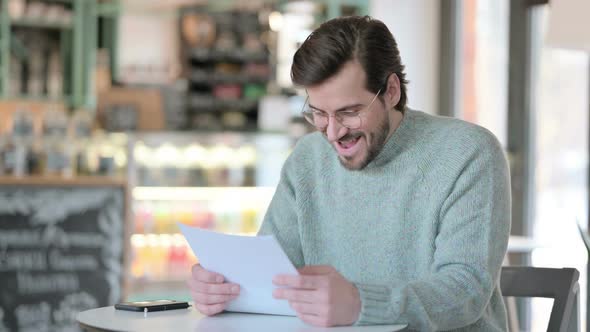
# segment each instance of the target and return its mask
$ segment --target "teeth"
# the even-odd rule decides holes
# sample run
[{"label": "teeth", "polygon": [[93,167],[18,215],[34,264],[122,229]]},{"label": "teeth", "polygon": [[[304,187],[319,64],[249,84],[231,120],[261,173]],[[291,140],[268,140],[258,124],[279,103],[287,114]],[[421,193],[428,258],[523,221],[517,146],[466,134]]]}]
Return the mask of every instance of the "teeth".
[{"label": "teeth", "polygon": [[345,143],[352,142],[356,141],[357,138],[356,137],[354,138],[350,138],[346,140],[340,140],[341,143]]}]

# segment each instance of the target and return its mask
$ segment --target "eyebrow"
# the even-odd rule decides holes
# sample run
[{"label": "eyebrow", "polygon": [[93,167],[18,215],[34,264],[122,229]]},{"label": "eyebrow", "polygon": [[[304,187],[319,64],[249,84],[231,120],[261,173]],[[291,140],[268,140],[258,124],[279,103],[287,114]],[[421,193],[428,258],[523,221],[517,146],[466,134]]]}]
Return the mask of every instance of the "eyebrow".
[{"label": "eyebrow", "polygon": [[[355,104],[353,104],[342,107],[334,111],[335,113],[347,110],[353,108],[361,107],[366,106],[366,105],[359,103]],[[308,104],[310,108],[327,113],[326,111],[316,107],[310,104]]]}]

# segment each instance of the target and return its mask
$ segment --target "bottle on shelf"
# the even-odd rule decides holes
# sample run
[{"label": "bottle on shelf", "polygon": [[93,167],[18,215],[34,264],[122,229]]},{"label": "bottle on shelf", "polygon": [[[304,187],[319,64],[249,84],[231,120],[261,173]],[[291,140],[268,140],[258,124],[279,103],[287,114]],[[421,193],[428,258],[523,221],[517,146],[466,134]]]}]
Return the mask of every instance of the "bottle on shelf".
[{"label": "bottle on shelf", "polygon": [[47,87],[47,95],[51,98],[57,99],[63,97],[63,70],[61,61],[62,57],[58,48],[53,46],[50,51],[47,66],[47,79],[46,83]]},{"label": "bottle on shelf", "polygon": [[241,223],[241,232],[247,234],[252,234],[256,233],[259,227],[258,222],[258,214],[256,209],[252,208],[247,208],[241,211],[241,216],[242,218]]},{"label": "bottle on shelf", "polygon": [[39,97],[43,95],[45,79],[45,70],[44,65],[45,59],[44,54],[45,40],[37,35],[31,35],[31,39],[29,49],[30,54],[28,60],[28,66],[29,70],[27,92],[32,96]]},{"label": "bottle on shelf", "polygon": [[20,177],[31,174],[36,167],[36,157],[33,149],[34,139],[34,120],[32,114],[26,108],[22,107],[13,113],[9,134],[5,146],[3,154],[4,170],[6,174]]},{"label": "bottle on shelf", "polygon": [[[5,175],[6,171],[5,170],[5,162],[4,158],[5,152],[5,148],[7,145],[7,140],[3,132],[0,131],[0,176]],[[0,130],[2,129],[0,126]]]},{"label": "bottle on shelf", "polygon": [[197,262],[196,258],[183,237],[179,234],[135,234],[131,237],[132,251],[132,256],[131,273],[133,278],[145,278],[152,281],[175,280],[186,280],[190,273],[190,267]]},{"label": "bottle on shelf", "polygon": [[[23,69],[22,71],[23,61],[15,55],[11,55],[10,60],[10,72],[8,88],[8,94],[12,96],[16,96],[22,94]],[[16,36],[13,38],[17,38]]]},{"label": "bottle on shelf", "polygon": [[64,111],[58,110],[53,108],[49,108],[44,112],[42,127],[43,174],[48,175],[69,176],[73,176],[73,171],[71,153],[71,147],[68,143],[68,118]]},{"label": "bottle on shelf", "polygon": [[169,209],[169,205],[164,202],[159,202],[156,206],[154,217],[155,225],[155,233],[160,234],[168,232],[169,226],[171,222],[171,210]]},{"label": "bottle on shelf", "polygon": [[26,4],[25,0],[10,0],[8,3],[8,12],[11,18],[15,20],[20,19],[23,17],[26,9]]},{"label": "bottle on shelf", "polygon": [[89,158],[88,147],[91,140],[92,130],[92,118],[88,110],[76,110],[71,118],[69,125],[69,135],[74,143],[72,154],[73,165],[74,171],[76,175],[91,175],[92,171],[89,162]]},{"label": "bottle on shelf", "polygon": [[151,280],[178,280],[186,277],[191,265],[195,263],[196,259],[177,227],[177,221],[188,225],[228,233],[254,235],[259,226],[259,217],[262,211],[257,205],[246,205],[232,209],[221,209],[205,202],[159,201],[141,201],[136,203],[134,208],[135,218],[135,234],[132,235],[131,240],[133,251],[132,273],[135,278],[147,278]]},{"label": "bottle on shelf", "polygon": [[241,162],[244,168],[244,178],[241,186],[251,187],[255,186],[256,182],[256,164],[257,156],[256,149],[252,146],[247,145],[239,148],[237,152],[237,157]]}]

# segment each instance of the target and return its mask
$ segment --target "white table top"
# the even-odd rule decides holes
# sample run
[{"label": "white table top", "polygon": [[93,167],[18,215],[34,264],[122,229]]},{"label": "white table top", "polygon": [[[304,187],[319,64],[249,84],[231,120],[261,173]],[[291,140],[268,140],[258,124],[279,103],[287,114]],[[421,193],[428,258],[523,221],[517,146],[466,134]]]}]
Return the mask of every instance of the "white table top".
[{"label": "white table top", "polygon": [[319,328],[308,325],[296,317],[235,313],[224,313],[211,317],[206,317],[198,312],[194,308],[155,312],[149,312],[145,318],[143,312],[136,312],[117,310],[110,306],[80,312],[77,316],[77,320],[83,327],[93,331],[138,331],[147,332],[154,331],[165,332],[170,331],[179,332],[188,331],[192,332],[209,331],[219,332],[250,331],[254,332],[263,331],[275,331],[318,332],[322,331],[347,332],[387,332],[403,330],[407,325],[386,325],[325,328]]}]

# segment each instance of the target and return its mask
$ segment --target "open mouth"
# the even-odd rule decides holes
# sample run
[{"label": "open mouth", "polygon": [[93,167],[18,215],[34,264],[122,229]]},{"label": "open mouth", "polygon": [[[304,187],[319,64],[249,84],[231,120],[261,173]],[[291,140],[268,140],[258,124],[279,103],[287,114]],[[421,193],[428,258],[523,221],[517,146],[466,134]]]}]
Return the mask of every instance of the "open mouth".
[{"label": "open mouth", "polygon": [[337,141],[336,146],[338,153],[342,156],[346,157],[350,157],[356,154],[362,135],[347,136],[348,135]]},{"label": "open mouth", "polygon": [[358,137],[350,137],[346,139],[342,139],[338,141],[339,146],[344,149],[349,149],[355,146],[358,142],[360,138],[360,136],[356,136]]}]

